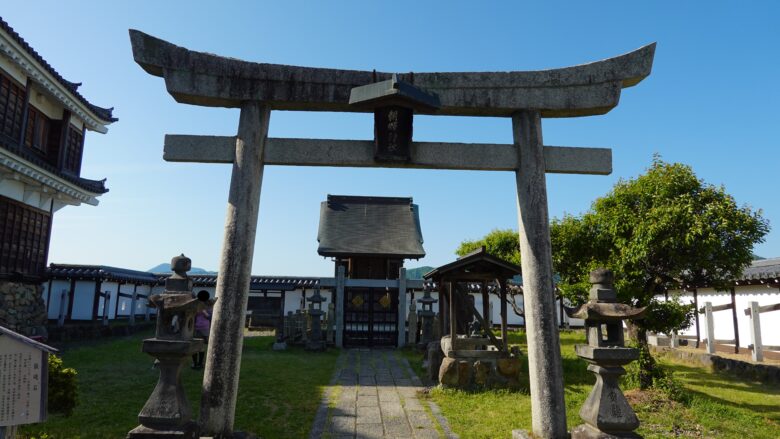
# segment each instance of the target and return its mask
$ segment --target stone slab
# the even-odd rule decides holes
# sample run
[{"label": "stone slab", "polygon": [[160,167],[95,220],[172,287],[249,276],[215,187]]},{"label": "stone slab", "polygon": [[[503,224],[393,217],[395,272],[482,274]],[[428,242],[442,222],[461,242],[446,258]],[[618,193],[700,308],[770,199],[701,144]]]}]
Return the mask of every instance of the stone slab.
[{"label": "stone slab", "polygon": [[[410,161],[404,163],[378,162],[374,160],[374,141],[363,140],[303,139],[287,138],[268,138],[263,159],[265,165],[301,166],[362,167],[391,167],[437,169],[501,171],[514,171],[519,165],[516,147],[510,144],[477,144],[434,142],[413,142]],[[232,163],[235,152],[235,136],[221,136],[174,135],[165,135],[163,159],[172,162]],[[607,148],[544,146],[545,168],[547,173],[610,175],[612,171],[612,150]]]},{"label": "stone slab", "polygon": [[377,423],[382,421],[382,416],[381,418],[379,407],[377,406],[372,407],[368,406],[357,406],[357,424],[372,424]]},{"label": "stone slab", "polygon": [[[275,109],[305,111],[370,111],[348,103],[352,88],[390,79],[393,73],[304,67],[251,62],[190,50],[136,30],[129,30],[134,60],[149,74],[164,77],[167,90],[178,102],[204,106],[237,107],[246,101],[265,101]],[[435,114],[472,116],[509,116],[519,109],[537,109],[545,117],[566,117],[604,114],[618,104],[621,88],[634,86],[651,73],[655,47],[655,42],[623,55],[587,64],[548,70],[503,72],[449,72],[401,74],[398,79],[437,95],[441,105]]]}]

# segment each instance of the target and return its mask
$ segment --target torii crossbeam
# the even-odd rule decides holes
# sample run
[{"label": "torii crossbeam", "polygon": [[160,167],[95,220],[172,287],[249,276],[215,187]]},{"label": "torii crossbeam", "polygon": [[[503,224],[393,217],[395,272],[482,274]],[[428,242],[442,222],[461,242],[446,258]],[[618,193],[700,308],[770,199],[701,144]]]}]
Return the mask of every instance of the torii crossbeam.
[{"label": "torii crossbeam", "polygon": [[134,59],[147,73],[164,78],[167,90],[177,102],[204,106],[242,108],[236,137],[168,135],[165,140],[165,161],[233,163],[224,241],[217,285],[218,300],[215,307],[203,385],[200,422],[205,433],[229,435],[233,427],[242,343],[242,336],[258,214],[259,199],[264,165],[379,167],[513,171],[516,175],[525,306],[534,435],[545,438],[567,437],[562,370],[555,314],[545,172],[606,175],[612,172],[611,150],[602,148],[571,148],[542,145],[542,117],[572,117],[605,114],[618,104],[622,88],[634,86],[650,74],[655,50],[654,43],[620,56],[593,63],[559,69],[517,72],[413,73],[400,75],[396,78],[438,98],[437,106],[414,109],[417,114],[512,117],[514,142],[510,145],[412,142],[405,160],[379,160],[372,141],[267,138],[270,110],[368,112],[372,109],[350,103],[350,93],[356,88],[383,81],[397,81],[391,73],[300,67],[250,62],[189,50],[132,29],[130,33]]}]

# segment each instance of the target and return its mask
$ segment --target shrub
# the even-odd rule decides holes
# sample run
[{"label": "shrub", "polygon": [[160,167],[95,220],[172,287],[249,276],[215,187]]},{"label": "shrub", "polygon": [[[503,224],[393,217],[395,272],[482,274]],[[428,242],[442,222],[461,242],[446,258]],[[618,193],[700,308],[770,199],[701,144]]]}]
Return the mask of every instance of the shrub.
[{"label": "shrub", "polygon": [[625,367],[626,373],[622,379],[622,384],[626,389],[637,388],[644,390],[653,388],[660,391],[671,400],[685,404],[689,404],[691,399],[691,394],[674,376],[672,371],[664,369],[655,359],[649,351],[646,345],[639,344],[632,347],[639,349],[639,359],[631,363]]},{"label": "shrub", "polygon": [[49,412],[62,414],[67,417],[71,415],[78,402],[77,379],[77,373],[75,369],[71,368],[64,368],[62,359],[54,355],[48,355],[48,404]]}]

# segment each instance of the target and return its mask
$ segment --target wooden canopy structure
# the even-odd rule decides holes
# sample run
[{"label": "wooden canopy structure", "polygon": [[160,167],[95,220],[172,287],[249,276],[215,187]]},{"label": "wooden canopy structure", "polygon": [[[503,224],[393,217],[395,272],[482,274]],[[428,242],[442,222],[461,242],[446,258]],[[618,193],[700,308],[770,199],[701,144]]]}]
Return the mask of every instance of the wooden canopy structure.
[{"label": "wooden canopy structure", "polygon": [[[445,335],[447,327],[454,347],[458,334],[468,335],[468,325],[473,319],[477,320],[494,346],[501,351],[506,351],[507,329],[507,280],[521,273],[521,267],[488,254],[484,246],[452,262],[439,267],[425,274],[424,278],[435,282],[439,289],[440,305],[440,333]],[[489,315],[489,284],[495,285],[494,292],[500,297],[501,309],[501,338],[499,341],[492,333]],[[477,283],[481,285],[480,291],[482,295],[482,311],[477,310],[464,286]]]}]

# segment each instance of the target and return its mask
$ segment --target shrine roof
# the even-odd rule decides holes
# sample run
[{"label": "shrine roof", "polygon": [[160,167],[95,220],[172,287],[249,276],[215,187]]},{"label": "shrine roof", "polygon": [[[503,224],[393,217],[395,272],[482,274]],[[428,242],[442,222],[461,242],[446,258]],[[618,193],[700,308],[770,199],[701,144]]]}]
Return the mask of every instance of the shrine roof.
[{"label": "shrine roof", "polygon": [[484,246],[451,262],[436,268],[427,273],[423,277],[427,280],[439,280],[443,278],[450,278],[460,280],[472,280],[483,279],[487,281],[492,281],[497,278],[505,280],[521,274],[521,267],[489,254]]},{"label": "shrine roof", "polygon": [[418,259],[425,256],[423,241],[419,218],[419,208],[410,198],[353,196],[328,195],[327,201],[321,203],[318,237],[319,244],[318,253],[323,256],[341,257],[352,256],[389,256]]},{"label": "shrine roof", "polygon": [[14,41],[32,58],[71,94],[75,98],[83,104],[98,118],[106,123],[116,122],[118,119],[113,116],[113,108],[104,108],[91,103],[82,95],[77,91],[81,83],[72,82],[67,80],[58,72],[33,48],[0,16],[0,29]]}]

